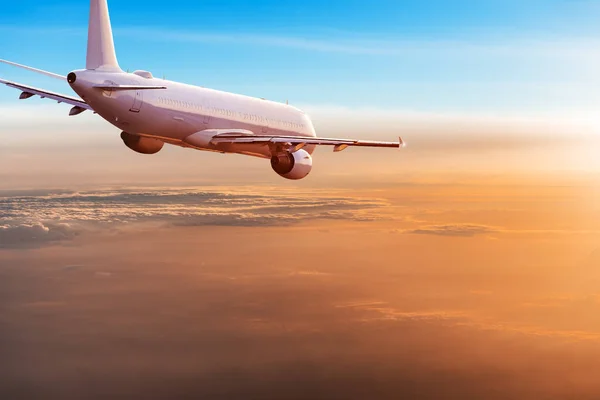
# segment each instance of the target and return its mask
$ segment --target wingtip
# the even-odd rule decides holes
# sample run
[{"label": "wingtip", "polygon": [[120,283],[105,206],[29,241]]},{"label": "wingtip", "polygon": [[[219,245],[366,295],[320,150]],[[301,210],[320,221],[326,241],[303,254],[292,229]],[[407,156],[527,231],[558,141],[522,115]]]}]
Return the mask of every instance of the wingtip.
[{"label": "wingtip", "polygon": [[403,137],[399,137],[399,147],[401,148],[405,148],[406,146],[406,144],[402,138]]}]

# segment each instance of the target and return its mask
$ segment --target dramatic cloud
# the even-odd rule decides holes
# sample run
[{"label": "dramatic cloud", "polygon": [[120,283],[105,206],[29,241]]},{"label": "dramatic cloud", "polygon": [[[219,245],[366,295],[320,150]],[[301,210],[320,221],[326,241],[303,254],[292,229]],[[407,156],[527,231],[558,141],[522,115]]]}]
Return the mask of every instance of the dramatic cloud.
[{"label": "dramatic cloud", "polygon": [[[600,342],[597,209],[590,192],[557,185],[553,180],[550,185],[489,186],[449,185],[405,185],[391,189],[353,190],[227,187],[37,192],[15,191],[1,193],[2,241],[13,241],[0,251],[0,398],[78,398],[85,392],[88,398],[345,399],[451,398],[520,399],[598,398]],[[80,236],[60,246],[40,246],[73,234]],[[573,229],[577,234],[557,235],[548,228]],[[27,251],[16,250],[25,240]],[[353,222],[376,219],[371,224]]]},{"label": "dramatic cloud", "polygon": [[153,190],[126,190],[83,192],[39,192],[28,194],[24,192],[0,192],[0,247],[15,247],[40,244],[72,238],[83,230],[107,227],[113,229],[136,223],[159,223],[183,226],[277,226],[318,219],[367,221],[379,219],[376,210],[385,205],[384,201],[376,199],[357,199],[284,190],[278,190],[276,195],[256,192],[185,189],[157,189]]}]

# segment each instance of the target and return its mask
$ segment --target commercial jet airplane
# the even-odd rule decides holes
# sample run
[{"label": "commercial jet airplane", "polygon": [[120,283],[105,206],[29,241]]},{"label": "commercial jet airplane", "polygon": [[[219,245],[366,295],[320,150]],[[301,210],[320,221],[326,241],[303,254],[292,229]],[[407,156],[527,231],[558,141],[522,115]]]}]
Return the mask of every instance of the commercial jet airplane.
[{"label": "commercial jet airplane", "polygon": [[140,70],[129,73],[122,71],[116,58],[107,0],[91,0],[89,21],[86,69],[71,71],[66,77],[9,61],[0,60],[4,63],[67,81],[80,98],[64,95],[1,79],[0,83],[21,91],[20,99],[27,99],[35,95],[72,105],[69,115],[75,116],[89,109],[122,131],[121,137],[125,145],[136,152],[144,154],[154,154],[161,150],[165,143],[199,150],[241,154],[270,159],[272,169],[281,176],[288,179],[301,179],[307,176],[312,168],[312,153],[317,145],[331,145],[336,153],[350,146],[383,147],[396,148],[404,146],[401,138],[396,142],[389,142],[326,138],[317,137],[309,116],[300,110],[289,105],[155,78],[150,72]]}]

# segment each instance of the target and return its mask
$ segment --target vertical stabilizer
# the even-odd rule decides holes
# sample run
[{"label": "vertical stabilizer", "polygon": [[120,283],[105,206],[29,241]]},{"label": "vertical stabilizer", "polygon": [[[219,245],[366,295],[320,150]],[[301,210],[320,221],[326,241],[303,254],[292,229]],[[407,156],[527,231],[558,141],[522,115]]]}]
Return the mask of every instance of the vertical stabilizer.
[{"label": "vertical stabilizer", "polygon": [[111,25],[109,15],[107,0],[91,0],[88,34],[88,41],[86,69],[91,70],[95,70],[120,71],[115,52]]}]

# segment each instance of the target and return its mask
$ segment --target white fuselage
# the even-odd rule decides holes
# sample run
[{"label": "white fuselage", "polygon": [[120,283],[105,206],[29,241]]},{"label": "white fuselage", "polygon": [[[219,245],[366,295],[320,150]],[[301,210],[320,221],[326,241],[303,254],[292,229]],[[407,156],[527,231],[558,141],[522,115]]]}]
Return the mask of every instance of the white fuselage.
[{"label": "white fuselage", "polygon": [[[105,72],[90,70],[74,71],[78,79],[70,85],[74,91],[102,117],[121,130],[132,134],[159,139],[171,144],[188,147],[184,139],[195,133],[209,129],[241,129],[250,131],[257,135],[266,135],[316,137],[311,120],[304,112],[286,104],[154,78],[148,73]],[[228,148],[222,148],[218,151],[246,154],[260,157],[271,158],[271,150],[266,146],[261,147],[236,144]],[[165,86],[167,89],[143,90],[105,91],[92,86],[105,84],[132,85]],[[193,147],[205,150],[215,150],[208,146],[197,146]],[[306,146],[305,150],[312,154],[315,146]]]}]

